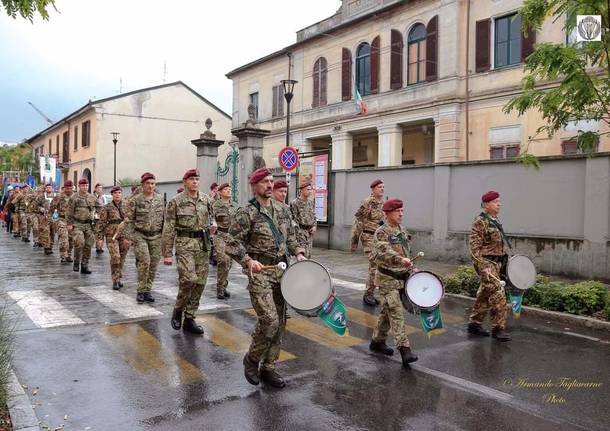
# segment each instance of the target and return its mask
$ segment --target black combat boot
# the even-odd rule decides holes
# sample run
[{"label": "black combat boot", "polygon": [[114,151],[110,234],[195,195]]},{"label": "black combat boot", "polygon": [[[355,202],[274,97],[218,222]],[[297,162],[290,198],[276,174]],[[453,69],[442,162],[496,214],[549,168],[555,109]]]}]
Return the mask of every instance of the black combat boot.
[{"label": "black combat boot", "polygon": [[479,336],[483,336],[487,337],[491,335],[488,331],[484,330],[480,324],[472,322],[468,324],[468,329],[467,329],[469,334]]},{"label": "black combat boot", "polygon": [[96,254],[99,254],[97,255],[104,253],[104,250],[102,249],[96,249]]},{"label": "black combat boot", "polygon": [[260,380],[269,385],[277,388],[281,388],[285,387],[285,381],[277,371],[273,369],[261,368],[260,373]]},{"label": "black combat boot", "polygon": [[119,279],[118,284],[118,285],[120,288],[124,287],[124,285]]},{"label": "black combat boot", "polygon": [[229,292],[225,289],[223,293],[225,299],[231,298],[229,297],[231,296]]},{"label": "black combat boot", "polygon": [[136,296],[136,300],[138,303],[142,303],[145,302],[145,297],[144,292],[138,292]]},{"label": "black combat boot", "polygon": [[21,238],[22,242],[30,242],[29,238],[23,237]]},{"label": "black combat boot", "polygon": [[143,294],[145,302],[151,302],[151,303],[155,302],[155,298],[152,296],[150,292],[144,292]]},{"label": "black combat boot", "polygon": [[376,300],[373,294],[365,293],[363,297],[363,302],[365,305],[372,306],[376,306],[378,302]]},{"label": "black combat boot", "polygon": [[225,296],[223,291],[218,291],[217,294],[217,299],[224,300],[225,300]]},{"label": "black combat boot", "polygon": [[52,249],[48,248],[46,248],[44,249],[44,253],[45,255],[49,255],[53,254],[53,253]]},{"label": "black combat boot", "polygon": [[258,363],[251,360],[249,353],[246,353],[243,360],[244,368],[244,374],[246,379],[249,383],[253,385],[257,385],[260,383],[259,374]]},{"label": "black combat boot", "polygon": [[182,324],[183,310],[179,309],[174,309],[173,312],[171,320],[171,325],[174,330],[178,330],[181,329]]},{"label": "black combat boot", "polygon": [[400,346],[402,347],[398,347],[398,349],[401,355],[402,361],[403,366],[408,367],[408,363],[414,362],[418,360],[418,357],[412,353],[410,347]]},{"label": "black combat boot", "polygon": [[504,342],[511,341],[511,337],[502,329],[498,329],[494,328],[492,331],[492,337],[498,341],[500,342]]},{"label": "black combat boot", "polygon": [[203,335],[204,331],[203,327],[197,324],[194,318],[186,316],[185,315],[184,321],[182,327],[183,331],[198,335]]},{"label": "black combat boot", "polygon": [[385,341],[381,341],[377,342],[372,340],[370,343],[369,348],[372,351],[378,352],[389,356],[393,355],[394,351],[393,349],[386,345]]},{"label": "black combat boot", "polygon": [[120,288],[119,284],[117,283],[119,282],[113,282],[112,289],[115,290],[119,290]]},{"label": "black combat boot", "polygon": [[82,274],[90,274],[92,273],[88,268],[86,265],[81,265],[80,272]]},{"label": "black combat boot", "polygon": [[73,262],[73,260],[71,256],[67,256],[65,259],[67,263]]},{"label": "black combat boot", "polygon": [[73,265],[73,271],[75,272],[79,272],[80,268],[80,266],[78,262],[74,262]]},{"label": "black combat boot", "polygon": [[66,264],[67,262],[66,258],[65,257],[61,257],[60,262],[62,264]]}]

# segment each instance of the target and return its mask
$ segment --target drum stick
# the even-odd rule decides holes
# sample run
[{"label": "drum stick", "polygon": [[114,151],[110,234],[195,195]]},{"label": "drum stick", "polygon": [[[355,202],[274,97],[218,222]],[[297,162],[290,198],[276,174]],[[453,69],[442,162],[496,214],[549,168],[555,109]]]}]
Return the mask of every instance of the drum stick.
[{"label": "drum stick", "polygon": [[274,270],[276,269],[285,270],[286,268],[287,267],[285,262],[281,262],[276,265],[272,265],[262,266],[262,270]]},{"label": "drum stick", "polygon": [[418,259],[425,256],[424,252],[421,251],[417,253],[416,256],[415,256],[411,259],[410,259],[412,263]]},{"label": "drum stick", "polygon": [[506,284],[505,281],[500,279],[494,275],[490,273],[488,273],[488,276],[492,278],[500,283],[501,287],[505,287]]}]

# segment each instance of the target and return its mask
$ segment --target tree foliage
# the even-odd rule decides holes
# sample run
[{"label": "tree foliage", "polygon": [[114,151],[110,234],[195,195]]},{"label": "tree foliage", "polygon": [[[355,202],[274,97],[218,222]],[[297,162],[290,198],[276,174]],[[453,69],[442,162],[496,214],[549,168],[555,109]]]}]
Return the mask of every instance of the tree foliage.
[{"label": "tree foliage", "polygon": [[30,145],[26,143],[13,146],[6,146],[0,147],[0,172],[11,171],[17,171],[26,172],[35,167],[34,159],[32,153],[32,149]]},{"label": "tree foliage", "polygon": [[55,4],[55,0],[0,0],[2,6],[5,10],[8,16],[16,19],[18,15],[32,22],[36,13],[37,13],[45,20],[49,20],[49,10],[51,7],[56,10]]},{"label": "tree foliage", "polygon": [[[590,119],[610,126],[610,0],[525,0],[521,12],[523,29],[539,30],[546,19],[561,20],[566,23],[564,27],[566,34],[573,32],[577,25],[577,15],[602,15],[602,41],[571,43],[538,43],[526,63],[521,94],[511,99],[504,108],[505,114],[516,110],[520,116],[529,110],[539,110],[545,122],[530,140],[543,133],[550,137],[567,126],[569,122],[584,122]],[[584,153],[590,153],[594,151],[602,136],[609,132],[579,130],[573,138],[577,143],[577,148]],[[537,159],[526,151],[520,157],[520,161],[527,165],[537,164]]]}]

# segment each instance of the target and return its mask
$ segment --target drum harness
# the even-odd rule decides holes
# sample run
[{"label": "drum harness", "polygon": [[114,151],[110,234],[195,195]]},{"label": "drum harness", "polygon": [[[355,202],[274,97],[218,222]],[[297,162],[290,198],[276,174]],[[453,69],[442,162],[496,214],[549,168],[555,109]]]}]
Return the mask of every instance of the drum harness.
[{"label": "drum harness", "polygon": [[[381,273],[391,277],[395,279],[403,281],[407,279],[409,274],[410,274],[411,270],[408,270],[404,272],[397,272],[386,269],[379,266],[378,265],[377,270]],[[394,236],[400,243],[403,249],[407,251],[408,255],[412,254],[411,253],[410,243],[408,239],[404,237],[401,230],[397,235]]]}]

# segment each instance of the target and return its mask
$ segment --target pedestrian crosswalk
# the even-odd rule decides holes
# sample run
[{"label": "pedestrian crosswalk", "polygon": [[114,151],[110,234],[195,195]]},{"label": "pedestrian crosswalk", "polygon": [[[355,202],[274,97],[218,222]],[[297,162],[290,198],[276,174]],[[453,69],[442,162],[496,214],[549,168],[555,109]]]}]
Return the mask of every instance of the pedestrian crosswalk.
[{"label": "pedestrian crosswalk", "polygon": [[36,326],[43,328],[83,324],[86,323],[57,301],[49,296],[41,290],[33,290],[29,291],[12,291],[8,292],[8,296],[20,307]]}]

